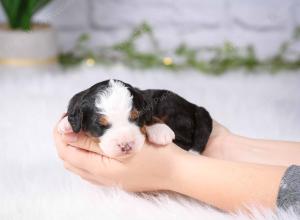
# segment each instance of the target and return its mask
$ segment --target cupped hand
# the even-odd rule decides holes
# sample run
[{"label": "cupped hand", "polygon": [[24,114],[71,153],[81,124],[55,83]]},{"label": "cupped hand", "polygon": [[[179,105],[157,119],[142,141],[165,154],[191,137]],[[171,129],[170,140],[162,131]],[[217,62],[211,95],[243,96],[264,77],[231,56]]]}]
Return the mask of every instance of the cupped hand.
[{"label": "cupped hand", "polygon": [[[173,182],[178,170],[182,170],[181,166],[179,162],[182,156],[188,153],[174,144],[170,144],[166,146],[160,147],[147,143],[145,145],[140,152],[127,158],[109,158],[102,153],[96,140],[88,136],[82,132],[78,134],[74,134],[66,116],[55,126],[53,133],[59,157],[63,160],[65,168],[72,172],[93,183],[108,186],[117,185],[129,191],[141,191],[168,190]],[[223,152],[222,144],[231,133],[224,127],[220,124],[214,121],[213,126],[213,130],[203,154],[204,156],[222,158]]]},{"label": "cupped hand", "polygon": [[65,116],[54,128],[53,134],[59,157],[63,160],[65,168],[72,172],[93,183],[108,186],[116,185],[128,191],[132,191],[136,192],[141,191],[168,190],[173,181],[173,177],[176,172],[176,166],[181,155],[186,154],[187,153],[173,144],[162,147],[153,146],[147,142],[141,151],[130,157],[126,158],[110,158],[102,154],[97,142],[83,133],[74,134]]}]

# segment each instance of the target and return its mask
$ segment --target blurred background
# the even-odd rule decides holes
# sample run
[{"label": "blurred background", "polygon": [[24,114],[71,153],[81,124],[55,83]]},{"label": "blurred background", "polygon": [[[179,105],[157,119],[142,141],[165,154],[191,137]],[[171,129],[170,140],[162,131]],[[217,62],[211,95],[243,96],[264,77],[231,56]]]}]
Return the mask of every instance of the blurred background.
[{"label": "blurred background", "polygon": [[[48,5],[36,14],[34,21],[45,22],[52,24],[58,32],[58,38],[59,48],[65,50],[71,49],[79,36],[83,33],[92,33],[93,45],[110,45],[125,39],[134,28],[145,21],[152,26],[159,41],[164,48],[175,48],[179,43],[186,42],[193,46],[222,44],[226,41],[230,41],[237,45],[246,45],[250,44],[255,45],[257,50],[260,55],[273,55],[277,50],[280,44],[290,38],[293,31],[300,23],[300,3],[296,0],[288,0],[284,1],[276,0],[267,0],[263,1],[255,0],[246,0],[242,1],[234,0],[180,0],[176,1],[166,0],[145,0],[141,1],[135,0],[130,1],[118,0],[54,0]],[[0,14],[0,21],[5,22],[5,16],[2,11]]]},{"label": "blurred background", "polygon": [[[41,217],[50,210],[54,212],[60,211],[68,217],[89,210],[92,217],[95,210],[92,204],[85,200],[85,209],[74,210],[71,205],[62,210],[57,206],[63,197],[72,204],[79,199],[82,186],[78,185],[81,180],[64,171],[55,151],[51,135],[52,128],[60,116],[66,109],[69,99],[76,93],[100,81],[110,78],[117,78],[143,89],[151,88],[168,89],[176,92],[191,102],[206,107],[213,117],[237,134],[260,138],[300,141],[300,2],[296,0],[242,0],[130,0],[41,0],[37,1],[23,0],[0,0],[0,147],[2,151],[0,155],[0,206],[9,213],[25,213],[28,200],[41,211],[30,213]],[[101,205],[102,212],[108,212],[111,208],[108,202]],[[115,215],[127,215],[128,210],[122,210]],[[123,203],[131,200],[124,197]]]}]

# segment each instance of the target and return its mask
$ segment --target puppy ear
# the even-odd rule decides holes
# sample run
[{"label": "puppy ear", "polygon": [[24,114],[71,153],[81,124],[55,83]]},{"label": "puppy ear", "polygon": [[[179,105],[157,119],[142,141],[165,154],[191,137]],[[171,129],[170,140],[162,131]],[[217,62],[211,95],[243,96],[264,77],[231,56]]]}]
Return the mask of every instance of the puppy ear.
[{"label": "puppy ear", "polygon": [[128,88],[131,94],[132,94],[133,100],[133,106],[139,111],[141,111],[144,107],[146,104],[146,102],[141,91],[141,90],[138,89],[133,87],[130,87]]},{"label": "puppy ear", "polygon": [[152,120],[153,112],[153,107],[151,101],[147,99],[147,98],[143,93],[142,91],[137,88],[131,87],[128,88],[131,93],[133,97],[133,106],[138,110],[139,114],[139,116],[138,116],[141,121],[145,121],[146,123]]},{"label": "puppy ear", "polygon": [[83,110],[82,108],[83,98],[86,93],[86,91],[83,91],[73,96],[69,103],[68,108],[67,114],[68,116],[68,120],[74,132],[77,133],[81,130],[82,126],[83,116]]}]

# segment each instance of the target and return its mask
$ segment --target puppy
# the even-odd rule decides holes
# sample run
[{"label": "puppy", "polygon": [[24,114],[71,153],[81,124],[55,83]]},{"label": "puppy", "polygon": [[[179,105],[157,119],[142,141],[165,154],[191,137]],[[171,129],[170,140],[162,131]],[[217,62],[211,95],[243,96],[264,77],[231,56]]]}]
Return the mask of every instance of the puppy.
[{"label": "puppy", "polygon": [[141,90],[119,80],[108,80],[96,84],[88,89],[77,94],[70,100],[67,113],[70,124],[74,132],[78,133],[82,130],[88,134],[99,139],[99,145],[104,154],[115,157],[133,153],[141,149],[145,141],[146,136],[150,142],[159,145],[166,145],[173,142],[185,150],[194,150],[201,153],[204,149],[212,130],[212,119],[207,111],[203,108],[189,102],[171,91],[163,90]]}]

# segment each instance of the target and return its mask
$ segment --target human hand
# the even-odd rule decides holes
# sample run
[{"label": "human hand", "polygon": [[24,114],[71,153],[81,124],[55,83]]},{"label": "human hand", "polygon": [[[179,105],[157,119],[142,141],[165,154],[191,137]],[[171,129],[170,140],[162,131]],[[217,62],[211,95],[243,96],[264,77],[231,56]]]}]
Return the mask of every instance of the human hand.
[{"label": "human hand", "polygon": [[[64,162],[64,167],[92,183],[109,186],[117,185],[128,191],[138,192],[143,191],[168,190],[174,191],[194,198],[227,211],[234,211],[244,207],[245,204],[254,201],[254,203],[258,202],[268,207],[274,207],[281,178],[287,167],[271,166],[212,159],[204,156],[191,154],[172,144],[162,147],[155,147],[150,144],[145,144],[141,151],[128,158],[110,158],[102,155],[98,143],[83,133],[74,134],[68,124],[65,118],[60,123],[55,126],[53,133],[58,153]],[[211,137],[209,141],[207,150],[214,149],[217,145],[214,138],[220,138],[232,135],[228,130],[214,121],[214,128]],[[254,185],[256,186],[256,190],[252,191]],[[266,185],[266,179],[270,181]]]},{"label": "human hand", "polygon": [[74,173],[80,176],[84,179],[96,184],[110,186],[115,185],[119,186],[128,191],[132,191],[136,192],[141,191],[166,190],[170,189],[176,170],[176,166],[181,155],[187,153],[173,144],[162,147],[156,147],[150,144],[146,143],[142,150],[129,158],[110,158],[102,154],[98,144],[94,140],[82,133],[77,134],[73,133],[65,117],[55,127],[53,133],[59,157],[63,160],[65,168]]},{"label": "human hand", "polygon": [[202,155],[221,159],[225,159],[225,152],[226,144],[230,137],[234,135],[225,127],[216,121],[214,119],[213,123],[213,127],[212,132],[209,138],[208,142]]}]

